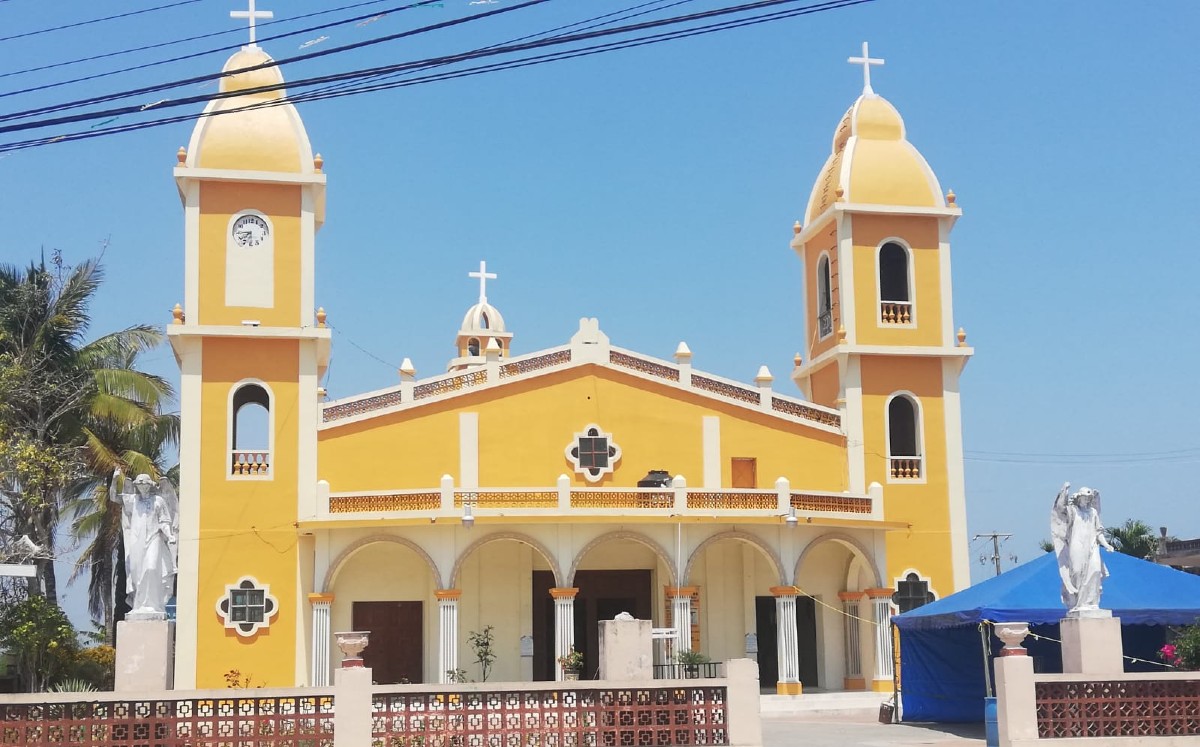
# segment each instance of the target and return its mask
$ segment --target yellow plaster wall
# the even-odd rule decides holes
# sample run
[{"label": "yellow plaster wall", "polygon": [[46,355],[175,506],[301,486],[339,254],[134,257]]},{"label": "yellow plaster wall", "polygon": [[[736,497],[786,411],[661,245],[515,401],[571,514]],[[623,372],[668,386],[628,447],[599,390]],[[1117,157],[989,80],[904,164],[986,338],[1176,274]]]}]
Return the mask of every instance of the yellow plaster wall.
[{"label": "yellow plaster wall", "polygon": [[[853,220],[854,266],[856,297],[857,340],[860,344],[919,345],[942,345],[941,332],[942,321],[938,221],[932,218],[867,215],[855,215]],[[882,243],[893,238],[900,238],[911,247],[911,272],[916,327],[880,326],[877,250]]]},{"label": "yellow plaster wall", "polygon": [[[952,567],[945,427],[941,359],[864,357],[862,364],[864,416],[864,440],[866,447],[866,479],[884,485],[885,517],[890,521],[902,521],[912,523],[911,530],[890,532],[886,535],[888,566],[886,584],[909,568],[915,568],[934,579],[935,585],[943,589],[952,589]],[[926,479],[925,483],[909,482],[888,482],[887,467],[886,401],[891,394],[902,390],[912,392],[920,401]]]},{"label": "yellow plaster wall", "polygon": [[836,401],[840,395],[841,386],[839,378],[839,370],[837,362],[832,362],[815,373],[811,378],[812,389],[811,394],[813,402],[829,407],[837,407]]},{"label": "yellow plaster wall", "polygon": [[[301,190],[300,186],[225,182],[205,182],[200,185],[199,272],[199,323],[215,325],[240,325],[244,319],[257,319],[265,326],[300,326]],[[227,307],[225,303],[226,281],[226,254],[230,220],[234,214],[247,209],[258,210],[270,217],[274,233],[274,307],[270,309],[253,307]]]},{"label": "yellow plaster wall", "polygon": [[[197,688],[224,687],[223,673],[235,668],[270,687],[295,685],[296,626],[298,563],[296,521],[298,345],[295,341],[209,338],[205,343],[201,401],[202,437],[200,447],[201,490],[197,646]],[[228,480],[229,464],[228,436],[230,390],[234,383],[251,376],[268,382],[274,394],[274,447],[273,480]],[[216,610],[226,584],[234,584],[245,574],[270,585],[270,593],[278,599],[279,610],[268,629],[246,639],[225,628]]]},{"label": "yellow plaster wall", "polygon": [[598,367],[586,367],[512,384],[493,391],[473,393],[445,402],[320,431],[318,447],[320,479],[329,480],[332,492],[435,487],[443,473],[459,477],[459,412],[477,412],[479,423],[479,479],[482,486],[507,487],[553,486],[559,474],[568,474],[576,485],[592,485],[575,472],[563,452],[576,433],[592,422],[611,433],[623,452],[614,475],[606,476],[598,485],[632,487],[652,468],[684,475],[692,485],[701,485],[703,474],[702,416],[720,416],[723,484],[730,485],[729,456],[757,457],[760,481],[766,486],[782,475],[811,490],[844,490],[844,440],[839,436],[642,381]]}]

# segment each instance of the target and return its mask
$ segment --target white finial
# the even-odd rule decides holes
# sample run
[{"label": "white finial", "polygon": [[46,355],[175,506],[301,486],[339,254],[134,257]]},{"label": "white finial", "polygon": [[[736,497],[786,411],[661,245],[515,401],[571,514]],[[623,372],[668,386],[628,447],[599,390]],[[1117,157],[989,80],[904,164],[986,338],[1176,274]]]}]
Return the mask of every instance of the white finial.
[{"label": "white finial", "polygon": [[499,276],[495,274],[486,272],[486,262],[481,260],[479,272],[472,272],[468,273],[469,278],[480,278],[480,292],[479,303],[482,304],[486,303],[486,281],[489,279],[495,279]]},{"label": "white finial", "polygon": [[256,47],[256,21],[259,19],[269,19],[273,18],[273,12],[269,11],[257,11],[255,8],[255,0],[247,0],[248,4],[248,11],[230,11],[230,17],[234,19],[247,19],[249,24],[249,47]]},{"label": "white finial", "polygon": [[853,64],[860,64],[863,66],[864,84],[863,94],[874,94],[870,81],[870,66],[875,65],[881,66],[886,62],[880,58],[870,58],[868,50],[868,43],[864,41],[862,47],[862,57],[848,57],[848,63]]}]

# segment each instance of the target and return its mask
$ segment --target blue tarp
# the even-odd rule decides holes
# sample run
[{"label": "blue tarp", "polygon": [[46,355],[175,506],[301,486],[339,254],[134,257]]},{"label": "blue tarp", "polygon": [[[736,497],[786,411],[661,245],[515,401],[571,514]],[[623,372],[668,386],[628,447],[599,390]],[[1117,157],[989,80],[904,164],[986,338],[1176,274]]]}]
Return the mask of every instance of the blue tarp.
[{"label": "blue tarp", "polygon": [[[900,631],[902,713],[905,721],[981,722],[985,692],[983,642],[979,630],[979,622],[1029,622],[1035,634],[1058,639],[1057,624],[1067,613],[1061,601],[1057,563],[1053,554],[1046,553],[1036,559],[962,591],[893,618]],[[1105,579],[1101,604],[1122,620],[1125,654],[1150,660],[1163,641],[1163,626],[1190,624],[1200,620],[1200,577],[1125,555],[1102,551],[1111,576]],[[1061,671],[1061,658],[1057,642],[1029,639],[1025,642],[1039,671]],[[995,653],[1001,645],[987,629],[987,644]],[[1126,666],[1130,671],[1156,669],[1152,666]]]}]

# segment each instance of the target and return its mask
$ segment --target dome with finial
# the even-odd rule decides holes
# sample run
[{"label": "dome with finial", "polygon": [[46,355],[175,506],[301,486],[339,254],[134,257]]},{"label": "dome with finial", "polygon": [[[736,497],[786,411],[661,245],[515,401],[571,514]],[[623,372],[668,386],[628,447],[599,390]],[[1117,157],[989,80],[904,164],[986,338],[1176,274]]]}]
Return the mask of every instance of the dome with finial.
[{"label": "dome with finial", "polygon": [[479,301],[467,310],[456,338],[457,356],[448,364],[448,370],[461,370],[486,363],[489,352],[498,357],[507,357],[513,334],[507,330],[504,319],[499,310],[488,302],[486,292],[487,280],[496,278],[497,274],[487,272],[486,262],[481,262],[479,271],[468,273],[469,277],[480,279]]},{"label": "dome with finial", "polygon": [[841,118],[833,136],[831,152],[814,185],[805,214],[805,223],[810,223],[835,203],[870,204],[906,207],[946,208],[946,200],[935,174],[919,151],[908,141],[904,121],[894,106],[871,89],[869,67],[884,62],[868,57],[865,43],[863,57],[850,59],[851,63],[864,65],[864,91]]},{"label": "dome with finial", "polygon": [[[287,96],[282,74],[272,58],[258,45],[248,45],[234,53],[223,66],[219,92],[240,94],[210,101],[194,129],[187,152],[186,167],[314,174],[313,152],[304,126],[295,107],[289,103],[271,105]],[[279,86],[270,91],[256,89]]]}]

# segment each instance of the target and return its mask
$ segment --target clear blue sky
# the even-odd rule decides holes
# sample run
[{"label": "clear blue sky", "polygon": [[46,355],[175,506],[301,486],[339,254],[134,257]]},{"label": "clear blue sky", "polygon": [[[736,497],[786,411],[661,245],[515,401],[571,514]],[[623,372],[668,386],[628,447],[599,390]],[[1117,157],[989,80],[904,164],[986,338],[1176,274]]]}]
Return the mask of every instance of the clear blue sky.
[{"label": "clear blue sky", "polygon": [[[698,38],[537,67],[302,106],[301,113],[329,174],[328,222],[318,237],[318,297],[336,330],[329,390],[336,397],[394,384],[398,363],[408,355],[423,376],[443,371],[463,312],[475,299],[478,283],[465,276],[483,258],[499,276],[488,295],[506,316],[518,354],[566,342],[581,316],[597,316],[615,344],[666,358],[685,339],[699,367],[746,381],[765,362],[786,392],[792,354],[802,346],[800,264],[787,246],[840,116],[861,90],[861,72],[844,61],[866,40],[887,65],[872,72],[875,88],[904,114],[910,136],[965,211],[952,237],[956,319],[978,351],[962,380],[970,532],[1013,531],[1005,551],[1030,560],[1047,531],[1049,504],[1064,479],[1102,489],[1107,523],[1134,516],[1184,537],[1200,536],[1195,471],[1200,455],[1195,282],[1200,112],[1193,45],[1200,9],[1195,3],[880,2]],[[94,255],[106,239],[108,279],[94,308],[96,331],[147,321],[165,322],[182,293],[182,214],[171,175],[176,149],[189,140],[190,122],[137,133],[23,151],[0,160],[0,259],[25,263],[43,247],[62,249],[70,262]],[[6,71],[240,26],[226,17],[237,3],[205,1],[78,29],[0,42]],[[284,68],[288,80],[484,46],[633,5],[636,0],[554,0],[541,6],[431,34]],[[0,98],[0,112],[219,70],[228,52],[36,94]],[[40,3],[16,0],[0,5],[0,36],[155,4]],[[442,6],[391,15],[371,25],[330,30],[319,49],[502,7],[447,0]],[[244,30],[223,37],[42,73],[0,78],[0,92],[238,42]],[[328,6],[313,0],[262,3],[281,20]],[[165,348],[149,360],[152,369],[177,378],[172,355]],[[277,59],[296,54],[302,38],[265,45]],[[717,0],[696,0],[667,13],[718,7]],[[67,594],[80,605],[86,588],[78,582]]]}]

